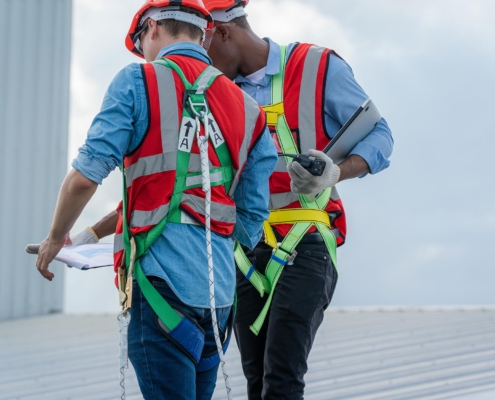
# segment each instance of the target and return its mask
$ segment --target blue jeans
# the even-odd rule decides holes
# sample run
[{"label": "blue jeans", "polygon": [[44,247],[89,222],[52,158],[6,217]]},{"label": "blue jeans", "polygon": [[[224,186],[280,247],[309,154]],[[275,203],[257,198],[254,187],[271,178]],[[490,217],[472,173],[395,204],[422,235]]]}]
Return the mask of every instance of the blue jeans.
[{"label": "blue jeans", "polygon": [[[129,337],[128,350],[129,358],[135,370],[144,400],[207,400],[211,399],[216,385],[218,365],[207,371],[198,373],[192,360],[187,356],[158,329],[154,312],[142,293],[138,285],[134,281],[130,324],[128,333]],[[209,309],[189,307],[182,303],[164,281],[156,278],[150,278],[151,283],[172,307],[196,320],[205,332],[205,344],[202,355],[209,355],[216,350],[211,319],[211,314]],[[223,340],[231,307],[217,309],[217,315],[220,335]]]}]

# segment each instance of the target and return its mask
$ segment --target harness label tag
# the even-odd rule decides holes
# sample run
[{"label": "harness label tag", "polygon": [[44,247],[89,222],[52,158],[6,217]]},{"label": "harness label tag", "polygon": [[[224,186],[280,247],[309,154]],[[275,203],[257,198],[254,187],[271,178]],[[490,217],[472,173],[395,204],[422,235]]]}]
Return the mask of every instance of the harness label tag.
[{"label": "harness label tag", "polygon": [[221,131],[220,130],[218,125],[212,114],[208,114],[209,133],[209,137],[215,148],[217,148],[224,143],[225,143],[225,140]]},{"label": "harness label tag", "polygon": [[183,117],[180,130],[178,146],[178,150],[181,151],[190,153],[192,149],[193,144],[196,131],[196,120],[188,117]]}]

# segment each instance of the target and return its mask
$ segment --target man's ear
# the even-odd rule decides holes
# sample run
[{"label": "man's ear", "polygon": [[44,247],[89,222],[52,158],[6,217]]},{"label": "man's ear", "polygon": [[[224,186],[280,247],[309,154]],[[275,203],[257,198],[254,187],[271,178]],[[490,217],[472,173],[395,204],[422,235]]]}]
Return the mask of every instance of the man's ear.
[{"label": "man's ear", "polygon": [[224,25],[218,25],[215,33],[219,35],[222,41],[226,41],[228,40],[230,36],[230,32],[228,27]]},{"label": "man's ear", "polygon": [[159,30],[159,26],[158,22],[151,19],[150,18],[147,22],[149,25],[149,33],[152,39],[156,39],[159,35],[158,28]]}]

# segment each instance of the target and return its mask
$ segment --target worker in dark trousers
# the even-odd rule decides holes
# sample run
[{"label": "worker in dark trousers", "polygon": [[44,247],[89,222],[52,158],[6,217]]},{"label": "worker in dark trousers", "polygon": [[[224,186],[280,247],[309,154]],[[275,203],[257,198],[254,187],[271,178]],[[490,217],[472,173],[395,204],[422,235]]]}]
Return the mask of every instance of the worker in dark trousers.
[{"label": "worker in dark trousers", "polygon": [[280,157],[275,171],[270,178],[270,216],[265,225],[264,240],[252,251],[241,245],[236,246],[238,310],[235,321],[235,333],[241,354],[243,371],[248,381],[248,399],[302,399],[305,385],[304,376],[308,369],[307,360],[317,331],[334,292],[337,281],[336,247],[344,244],[346,233],[346,219],[343,205],[334,186],[340,181],[377,173],[388,167],[393,145],[392,133],[383,118],[368,136],[356,146],[345,160],[337,165],[322,151],[339,129],[368,97],[356,81],[349,65],[334,51],[311,44],[297,43],[281,46],[269,39],[261,39],[250,28],[244,8],[250,0],[204,0],[215,21],[209,52],[213,64],[265,108],[272,137],[279,152],[308,154],[322,159],[327,163],[322,176],[314,176],[288,157]]}]

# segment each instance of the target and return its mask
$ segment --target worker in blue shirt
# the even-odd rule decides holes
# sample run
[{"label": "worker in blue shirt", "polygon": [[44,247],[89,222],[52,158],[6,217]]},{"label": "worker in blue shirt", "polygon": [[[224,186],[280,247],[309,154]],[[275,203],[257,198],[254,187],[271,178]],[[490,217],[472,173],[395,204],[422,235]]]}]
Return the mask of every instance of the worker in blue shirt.
[{"label": "worker in blue shirt", "polygon": [[356,146],[345,160],[337,165],[321,151],[350,117],[368,97],[356,80],[349,65],[335,51],[310,44],[298,43],[281,46],[269,39],[262,39],[251,29],[244,8],[250,0],[204,0],[205,5],[214,17],[215,26],[209,37],[211,44],[208,52],[214,65],[256,100],[266,110],[268,124],[278,151],[286,153],[304,153],[323,159],[326,163],[322,176],[314,176],[296,162],[280,157],[274,173],[270,178],[270,217],[265,225],[264,240],[253,250],[240,246],[236,247],[238,310],[235,321],[235,332],[240,351],[249,400],[302,399],[305,385],[304,376],[308,369],[307,360],[317,331],[334,292],[337,280],[336,261],[336,246],[344,244],[346,233],[345,210],[334,186],[340,181],[377,173],[388,167],[393,145],[391,131],[385,119],[381,119],[370,134]]},{"label": "worker in blue shirt", "polygon": [[[167,8],[169,1],[149,0],[135,16],[136,25],[129,36],[128,49],[139,52],[148,61],[161,60],[152,64],[131,64],[119,72],[108,88],[100,111],[90,127],[87,138],[62,186],[49,235],[40,246],[36,265],[42,276],[51,281],[54,277],[48,266],[62,246],[68,243],[78,244],[96,242],[99,238],[115,232],[116,212],[70,240],[69,231],[100,184],[116,167],[137,161],[134,165],[143,166],[141,180],[127,181],[130,208],[135,195],[146,188],[142,182],[155,174],[151,179],[172,180],[163,190],[172,190],[175,178],[167,169],[149,170],[158,167],[147,163],[152,155],[142,153],[143,146],[157,148],[151,141],[156,140],[164,147],[175,140],[179,132],[171,132],[170,126],[179,126],[180,121],[169,120],[171,125],[155,124],[171,112],[165,104],[168,95],[175,104],[177,93],[185,89],[173,80],[164,82],[164,77],[172,75],[164,64],[170,61],[188,68],[185,74],[195,74],[198,69],[208,70],[211,61],[201,43],[209,16],[200,0],[187,0],[189,6]],[[216,210],[212,206],[212,231],[211,240],[213,249],[216,313],[220,336],[225,337],[235,293],[235,266],[233,256],[234,239],[253,249],[261,237],[262,225],[269,213],[267,208],[269,197],[268,179],[277,161],[276,151],[265,123],[265,115],[257,104],[223,76],[219,75],[207,90],[211,113],[222,130],[222,125],[234,128],[224,134],[224,141],[233,149],[240,147],[239,153],[229,155],[237,169],[229,180],[234,182],[231,196],[218,185],[212,189],[212,204],[216,201]],[[140,268],[156,290],[173,308],[186,315],[205,331],[205,344],[200,357],[217,349],[213,335],[209,277],[204,225],[200,222],[202,215],[206,217],[205,206],[196,201],[199,211],[191,213],[191,208],[180,208],[179,223],[167,222],[161,234],[140,259]],[[213,395],[219,363],[206,370],[197,370],[194,361],[169,339],[157,322],[144,290],[135,285],[131,311],[132,317],[129,329],[129,356],[136,371],[143,396],[147,399],[209,399]],[[247,118],[240,124],[226,116],[245,111]],[[216,233],[214,222],[226,230],[233,229],[233,236]],[[176,147],[156,155],[162,160],[178,151]],[[161,96],[150,96],[151,90],[158,90]],[[222,93],[235,95],[235,99],[224,97]],[[159,202],[171,197],[157,196]],[[155,81],[149,80],[154,73],[157,77]],[[141,208],[134,208],[136,212],[144,213]],[[161,115],[152,114],[152,110],[157,110]],[[173,88],[169,93],[162,87]],[[217,223],[213,217],[217,212]],[[131,222],[129,229],[135,229]],[[193,146],[191,160],[195,150]]]}]

